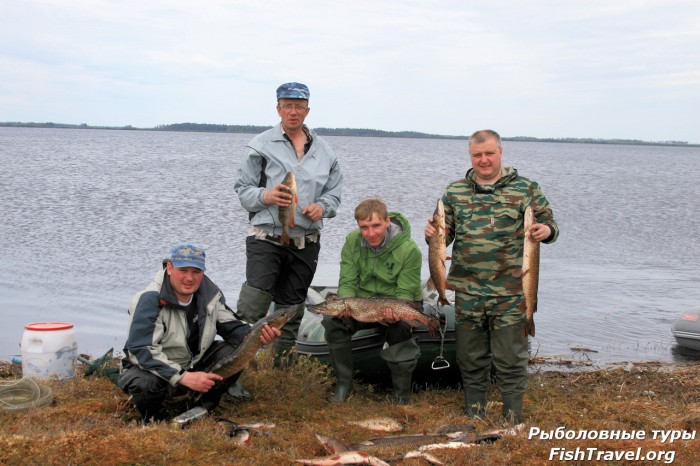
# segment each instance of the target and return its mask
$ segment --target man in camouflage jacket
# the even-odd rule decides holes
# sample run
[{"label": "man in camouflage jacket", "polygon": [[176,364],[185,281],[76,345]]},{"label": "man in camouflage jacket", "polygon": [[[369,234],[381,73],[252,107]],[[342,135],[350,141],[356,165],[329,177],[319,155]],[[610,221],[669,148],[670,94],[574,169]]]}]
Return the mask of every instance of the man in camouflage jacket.
[{"label": "man in camouflage jacket", "polygon": [[[503,403],[503,416],[513,422],[520,422],[523,398],[526,387],[528,356],[528,341],[525,326],[526,316],[523,308],[522,265],[524,242],[524,213],[528,205],[532,207],[537,222],[530,231],[534,241],[549,243],[555,241],[559,233],[550,205],[537,183],[519,175],[514,168],[502,166],[502,148],[500,136],[492,129],[474,132],[469,141],[469,148],[472,167],[463,179],[450,183],[442,198],[445,209],[446,239],[447,245],[454,241],[448,282],[455,290],[457,360],[462,376],[465,394],[466,414],[471,417],[484,416],[492,363],[495,370],[495,380],[501,392]],[[430,222],[425,227],[425,237],[434,236],[437,232]]]}]

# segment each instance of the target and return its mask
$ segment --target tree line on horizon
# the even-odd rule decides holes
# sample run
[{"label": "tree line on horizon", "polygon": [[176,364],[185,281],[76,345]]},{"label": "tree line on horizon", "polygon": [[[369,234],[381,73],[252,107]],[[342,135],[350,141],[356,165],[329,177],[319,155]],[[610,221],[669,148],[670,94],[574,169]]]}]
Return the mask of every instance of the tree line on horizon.
[{"label": "tree line on horizon", "polygon": [[[238,133],[256,134],[271,128],[271,126],[188,123],[164,124],[151,128],[139,128],[128,125],[120,127],[96,126],[85,124],[66,124],[49,122],[44,123],[0,122],[0,126],[5,127],[67,128],[72,129],[96,129],[158,131]],[[318,134],[324,136],[375,137],[413,138],[432,139],[451,139],[466,140],[469,136],[441,135],[411,131],[390,131],[362,128],[326,128],[320,127],[313,130]],[[571,138],[540,138],[524,136],[502,137],[503,141],[533,142],[576,143],[601,144],[640,145],[655,145],[700,147],[700,144],[690,144],[686,141],[647,141],[632,139]]]}]

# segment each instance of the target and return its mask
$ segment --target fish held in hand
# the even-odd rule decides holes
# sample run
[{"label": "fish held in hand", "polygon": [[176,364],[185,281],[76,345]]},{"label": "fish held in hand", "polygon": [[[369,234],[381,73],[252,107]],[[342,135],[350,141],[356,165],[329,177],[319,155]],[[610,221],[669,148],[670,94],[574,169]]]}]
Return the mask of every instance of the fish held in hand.
[{"label": "fish held in hand", "polygon": [[248,366],[262,346],[260,338],[263,327],[267,325],[272,328],[280,328],[288,322],[296,313],[296,306],[281,309],[261,318],[253,325],[245,336],[240,344],[230,356],[224,358],[207,371],[221,375],[224,380],[236,374]]},{"label": "fish held in hand", "polygon": [[522,283],[524,298],[520,309],[526,313],[526,321],[524,331],[526,335],[535,336],[535,331],[534,314],[537,309],[537,301],[539,274],[540,250],[540,243],[532,238],[530,227],[537,223],[531,206],[528,206],[525,211],[524,228],[524,241],[522,271]]},{"label": "fish held in hand", "polygon": [[290,205],[284,206],[278,206],[278,219],[282,226],[283,230],[280,239],[280,244],[285,244],[289,242],[290,238],[289,234],[290,228],[295,226],[294,218],[298,202],[297,187],[293,172],[288,172],[282,182],[283,185],[287,186],[287,190],[292,197]]},{"label": "fish held in hand", "polygon": [[449,304],[446,296],[447,282],[446,259],[447,261],[446,244],[445,213],[442,199],[438,199],[436,208],[433,214],[432,226],[437,230],[436,234],[428,239],[429,263],[430,278],[427,287],[430,290],[436,289],[438,293],[438,304],[443,305]]},{"label": "fish held in hand", "polygon": [[408,323],[413,327],[424,325],[433,337],[439,335],[440,319],[435,316],[428,315],[422,312],[422,306],[411,301],[388,298],[341,298],[343,299],[328,300],[316,305],[307,306],[309,311],[340,318],[351,318],[357,321],[366,323],[377,322],[386,324],[385,317],[385,309],[390,308],[399,319]]}]

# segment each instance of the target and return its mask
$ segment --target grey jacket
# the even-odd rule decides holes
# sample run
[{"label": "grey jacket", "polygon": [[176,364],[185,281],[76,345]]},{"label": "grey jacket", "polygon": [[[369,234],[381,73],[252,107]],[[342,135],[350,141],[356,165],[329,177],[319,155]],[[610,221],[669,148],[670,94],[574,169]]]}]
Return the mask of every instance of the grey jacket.
[{"label": "grey jacket", "polygon": [[278,209],[276,205],[264,205],[262,201],[263,191],[281,183],[287,172],[293,172],[296,178],[298,202],[294,220],[296,225],[290,231],[291,238],[300,237],[322,229],[323,221],[312,222],[309,218],[301,214],[303,208],[313,203],[319,203],[324,209],[324,217],[329,218],[334,217],[341,201],[342,176],[337,158],[328,144],[313,131],[307,128],[312,140],[311,146],[302,159],[298,161],[293,145],[284,135],[280,123],[274,127],[256,136],[246,147],[246,153],[238,169],[238,177],[234,187],[242,207],[252,214],[251,224],[265,230],[268,234],[279,235],[282,231],[282,226],[278,219]]}]

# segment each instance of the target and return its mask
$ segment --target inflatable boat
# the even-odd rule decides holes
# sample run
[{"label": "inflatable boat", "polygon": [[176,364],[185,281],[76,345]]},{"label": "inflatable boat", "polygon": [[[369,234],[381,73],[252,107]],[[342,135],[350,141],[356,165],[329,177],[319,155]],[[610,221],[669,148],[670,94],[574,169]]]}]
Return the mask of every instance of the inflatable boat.
[{"label": "inflatable boat", "polygon": [[683,312],[681,316],[676,320],[672,326],[672,332],[676,341],[679,346],[690,349],[700,351],[700,308],[696,308],[696,309]]}]

